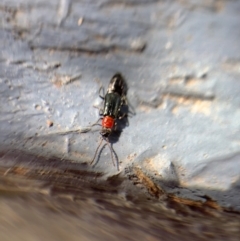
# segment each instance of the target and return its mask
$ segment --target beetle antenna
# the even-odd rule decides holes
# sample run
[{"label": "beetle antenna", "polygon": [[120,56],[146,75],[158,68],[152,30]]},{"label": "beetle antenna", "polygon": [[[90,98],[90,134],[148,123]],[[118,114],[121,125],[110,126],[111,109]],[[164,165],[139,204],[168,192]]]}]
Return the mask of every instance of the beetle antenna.
[{"label": "beetle antenna", "polygon": [[103,139],[102,137],[100,143],[98,146],[96,150],[93,158],[90,164],[91,166],[92,164],[93,163],[95,159],[99,149],[102,143]]},{"label": "beetle antenna", "polygon": [[108,137],[106,140],[107,144],[109,147],[111,154],[112,162],[115,167],[115,165],[113,155],[113,149],[109,142],[109,141]]}]

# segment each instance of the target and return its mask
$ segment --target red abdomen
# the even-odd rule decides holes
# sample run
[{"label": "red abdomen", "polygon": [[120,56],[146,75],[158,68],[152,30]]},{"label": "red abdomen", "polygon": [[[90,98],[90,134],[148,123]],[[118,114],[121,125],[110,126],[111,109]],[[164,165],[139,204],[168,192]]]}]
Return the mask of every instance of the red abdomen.
[{"label": "red abdomen", "polygon": [[102,127],[108,128],[112,129],[114,126],[115,122],[113,118],[109,116],[105,116],[102,121]]}]

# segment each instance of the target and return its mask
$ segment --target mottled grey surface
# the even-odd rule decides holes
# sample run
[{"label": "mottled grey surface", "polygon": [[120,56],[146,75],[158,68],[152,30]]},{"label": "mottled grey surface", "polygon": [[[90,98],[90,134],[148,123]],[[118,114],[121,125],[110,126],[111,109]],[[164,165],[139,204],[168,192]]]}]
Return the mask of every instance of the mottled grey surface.
[{"label": "mottled grey surface", "polygon": [[[98,126],[88,130],[83,129],[98,120],[98,110],[93,106],[101,106],[101,99],[97,96],[100,85],[107,87],[109,80],[115,72],[121,72],[125,77],[129,85],[128,98],[137,114],[129,119],[129,126],[124,125],[119,140],[114,140],[113,147],[117,154],[120,164],[120,171],[124,174],[126,168],[134,166],[140,167],[168,192],[196,200],[203,200],[206,194],[224,206],[240,210],[240,139],[239,135],[240,119],[240,45],[239,41],[240,35],[240,1],[203,1],[149,1],[145,0],[117,1],[105,0],[89,1],[53,1],[3,0],[0,4],[0,135],[1,148],[9,147],[20,149],[43,155],[70,159],[76,162],[91,162],[99,140]],[[101,153],[100,160],[94,168],[105,172],[107,177],[117,174],[116,168],[112,165],[110,152],[107,146]],[[79,130],[85,133],[64,133],[64,131]]]}]

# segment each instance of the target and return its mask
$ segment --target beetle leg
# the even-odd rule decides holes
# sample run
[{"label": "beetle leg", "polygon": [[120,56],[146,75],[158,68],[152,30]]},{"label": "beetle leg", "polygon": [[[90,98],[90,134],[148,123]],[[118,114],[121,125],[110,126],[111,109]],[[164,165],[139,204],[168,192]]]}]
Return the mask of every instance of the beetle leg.
[{"label": "beetle leg", "polygon": [[120,116],[119,114],[118,119],[122,119],[128,116],[128,114],[127,113],[123,113],[123,114],[119,112]]},{"label": "beetle leg", "polygon": [[117,126],[118,128],[117,122],[116,120],[113,128],[114,131],[118,131]]},{"label": "beetle leg", "polygon": [[103,119],[103,117],[100,117],[95,123],[91,125],[91,127],[96,125],[100,125],[100,126],[102,125],[98,123],[99,121]]},{"label": "beetle leg", "polygon": [[[105,92],[104,94],[105,90],[104,92],[104,87],[102,85],[99,90],[99,97],[104,100]],[[100,92],[101,92],[102,89],[102,94],[103,94],[102,96]]]},{"label": "beetle leg", "polygon": [[103,109],[101,107],[99,110],[99,115],[102,116],[103,116]]},{"label": "beetle leg", "polygon": [[123,102],[120,104],[124,105],[122,104],[128,105],[128,101],[126,96],[124,95],[121,100]]},{"label": "beetle leg", "polygon": [[94,105],[93,107],[99,110],[99,115],[102,116],[103,116],[103,109],[101,107],[97,106]]}]

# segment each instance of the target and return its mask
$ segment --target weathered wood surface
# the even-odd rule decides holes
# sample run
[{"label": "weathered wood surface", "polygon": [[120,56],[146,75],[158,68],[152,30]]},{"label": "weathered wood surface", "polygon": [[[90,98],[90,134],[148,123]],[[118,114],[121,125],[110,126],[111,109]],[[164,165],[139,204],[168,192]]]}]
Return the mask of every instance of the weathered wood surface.
[{"label": "weathered wood surface", "polygon": [[[143,195],[161,199],[161,192],[169,200],[197,206],[208,206],[221,211],[240,210],[240,145],[239,131],[240,125],[240,69],[240,28],[239,1],[225,1],[221,0],[203,1],[112,0],[86,1],[63,0],[57,1],[33,0],[4,1],[0,2],[0,123],[1,169],[7,179],[20,175],[38,179],[44,172],[43,179],[48,179],[47,168],[52,177],[64,175],[64,168],[76,169],[81,180],[97,180],[93,186],[97,187],[101,183],[110,178],[130,179],[130,182],[143,189]],[[100,85],[106,87],[114,72],[121,72],[125,77],[129,85],[128,96],[129,102],[135,109],[136,115],[128,119],[129,127],[123,122],[121,135],[111,140],[119,162],[120,174],[112,164],[108,146],[100,152],[99,159],[93,170],[89,165],[99,141],[98,127],[89,128],[98,118],[98,110],[93,106],[101,106],[101,100],[97,97]],[[58,160],[54,163],[41,160],[37,156]],[[54,173],[55,164],[63,171]],[[101,174],[96,177],[88,176],[91,172]],[[67,166],[60,168],[60,160]],[[120,192],[117,186],[114,192]]]},{"label": "weathered wood surface", "polygon": [[89,171],[86,165],[75,163],[70,164],[65,160],[38,158],[22,152],[14,152],[4,156],[5,166],[1,163],[0,172],[0,211],[1,215],[0,222],[0,237],[2,241],[42,239],[51,240],[134,240],[194,240],[210,240],[223,241],[227,240],[238,241],[240,229],[240,214],[223,208],[210,198],[205,202],[194,201],[189,199],[180,198],[175,195],[167,194],[139,169],[135,168],[133,172],[128,174],[128,179],[120,176],[111,177],[104,181],[100,179],[103,174]]}]

